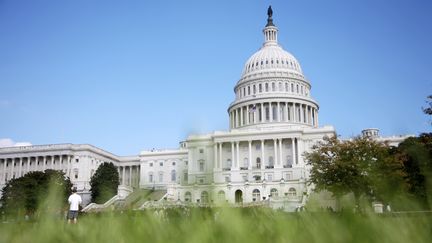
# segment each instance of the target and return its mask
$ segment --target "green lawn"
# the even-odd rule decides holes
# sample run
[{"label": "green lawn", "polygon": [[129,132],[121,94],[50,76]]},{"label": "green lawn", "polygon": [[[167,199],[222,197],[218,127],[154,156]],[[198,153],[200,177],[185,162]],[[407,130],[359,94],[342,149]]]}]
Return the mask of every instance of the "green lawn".
[{"label": "green lawn", "polygon": [[135,211],[81,215],[77,225],[69,225],[63,220],[51,217],[30,221],[2,223],[0,227],[0,242],[166,242],[186,242],[190,243],[217,242],[309,242],[421,242],[432,242],[432,214],[421,213],[405,215],[376,215],[372,213],[360,215],[347,214],[309,213],[288,213],[278,212],[266,209],[251,208],[247,209],[231,208],[219,209],[171,209],[157,215],[152,211]]}]

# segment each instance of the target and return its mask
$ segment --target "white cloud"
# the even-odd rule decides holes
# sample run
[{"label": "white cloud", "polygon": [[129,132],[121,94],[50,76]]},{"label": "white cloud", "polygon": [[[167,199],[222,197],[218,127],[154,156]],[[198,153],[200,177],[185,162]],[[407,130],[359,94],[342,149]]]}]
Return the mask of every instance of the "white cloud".
[{"label": "white cloud", "polygon": [[30,146],[33,145],[29,142],[14,142],[12,139],[8,138],[0,138],[0,148],[5,147],[13,147],[26,146]]}]

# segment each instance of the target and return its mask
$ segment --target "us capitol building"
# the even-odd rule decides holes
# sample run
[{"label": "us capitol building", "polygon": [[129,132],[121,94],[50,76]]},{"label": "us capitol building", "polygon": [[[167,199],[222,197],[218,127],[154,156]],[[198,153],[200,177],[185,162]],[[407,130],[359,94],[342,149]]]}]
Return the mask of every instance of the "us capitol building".
[{"label": "us capitol building", "polygon": [[[88,144],[58,144],[0,148],[0,187],[2,188],[8,180],[22,176],[31,171],[43,171],[47,169],[62,170],[70,179],[88,204],[90,197],[90,178],[102,162],[112,162],[117,166],[120,177],[119,195],[125,197],[134,190],[145,188],[164,191],[163,200],[198,203],[215,202],[241,203],[245,204],[269,200],[277,207],[283,207],[288,211],[304,204],[312,190],[306,183],[309,173],[302,154],[310,149],[312,145],[326,136],[336,136],[335,129],[331,126],[318,126],[319,104],[311,97],[311,84],[303,74],[300,64],[293,55],[283,49],[277,42],[278,29],[273,23],[271,7],[269,8],[267,23],[263,31],[264,41],[262,47],[247,60],[240,78],[234,88],[235,98],[228,108],[230,131],[216,131],[209,134],[191,135],[174,150],[160,150],[142,151],[139,155],[127,156],[118,156]],[[395,146],[406,137],[379,137],[377,129],[365,129],[363,135],[389,141]]]}]

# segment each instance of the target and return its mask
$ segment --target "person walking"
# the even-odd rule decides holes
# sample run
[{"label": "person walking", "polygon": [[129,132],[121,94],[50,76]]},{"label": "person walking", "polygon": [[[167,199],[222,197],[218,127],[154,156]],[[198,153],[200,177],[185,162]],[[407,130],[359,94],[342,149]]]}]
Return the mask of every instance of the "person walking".
[{"label": "person walking", "polygon": [[72,194],[69,196],[68,201],[70,205],[69,209],[68,218],[68,223],[72,223],[71,222],[72,219],[75,225],[77,222],[78,213],[79,209],[79,205],[82,203],[82,199],[80,195],[77,194],[77,192],[76,188],[73,188],[72,190]]}]

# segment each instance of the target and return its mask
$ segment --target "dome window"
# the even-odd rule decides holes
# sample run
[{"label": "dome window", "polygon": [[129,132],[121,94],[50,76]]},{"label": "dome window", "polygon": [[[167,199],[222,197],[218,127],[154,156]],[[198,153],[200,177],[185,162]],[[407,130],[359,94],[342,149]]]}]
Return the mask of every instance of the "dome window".
[{"label": "dome window", "polygon": [[279,60],[276,60],[276,64],[279,64]]},{"label": "dome window", "polygon": [[284,64],[284,60],[282,60],[281,63]]},{"label": "dome window", "polygon": [[266,60],[266,64],[268,64],[268,60]]},{"label": "dome window", "polygon": [[263,65],[263,61],[261,61],[261,65]]},{"label": "dome window", "polygon": [[273,64],[273,60],[271,60],[271,64]]}]

